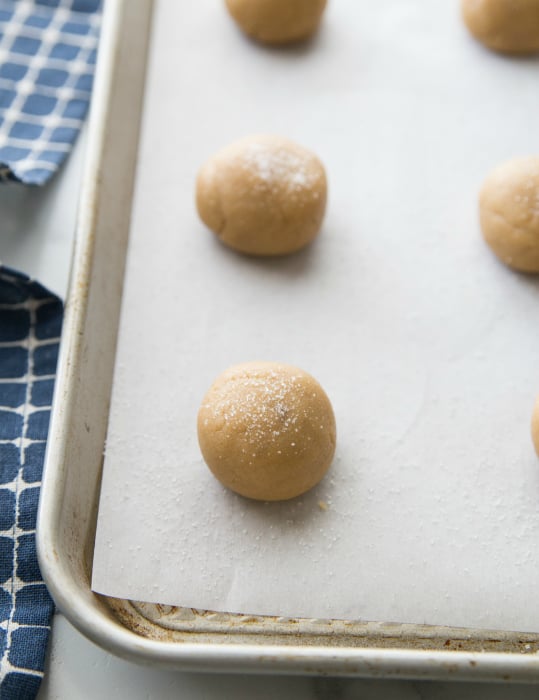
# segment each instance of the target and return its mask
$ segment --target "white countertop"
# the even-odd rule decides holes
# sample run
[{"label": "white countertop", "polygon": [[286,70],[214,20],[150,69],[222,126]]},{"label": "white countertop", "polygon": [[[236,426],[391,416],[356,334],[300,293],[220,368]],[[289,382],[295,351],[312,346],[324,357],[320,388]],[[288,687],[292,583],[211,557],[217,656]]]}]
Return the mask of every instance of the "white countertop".
[{"label": "white countertop", "polygon": [[[482,700],[536,700],[539,696],[539,686],[388,681],[270,676],[247,676],[177,673],[136,666],[111,656],[82,637],[61,614],[56,614],[54,621],[45,680],[38,697],[42,700],[94,700],[100,698],[159,700],[181,697],[191,700],[264,699],[278,697],[282,700],[350,700],[354,699],[371,700],[445,700],[451,698]],[[55,292],[63,296],[67,286],[71,248],[75,223],[76,204],[84,146],[82,139],[62,172],[47,187],[38,189],[12,184],[0,186],[0,260],[35,277]]]}]

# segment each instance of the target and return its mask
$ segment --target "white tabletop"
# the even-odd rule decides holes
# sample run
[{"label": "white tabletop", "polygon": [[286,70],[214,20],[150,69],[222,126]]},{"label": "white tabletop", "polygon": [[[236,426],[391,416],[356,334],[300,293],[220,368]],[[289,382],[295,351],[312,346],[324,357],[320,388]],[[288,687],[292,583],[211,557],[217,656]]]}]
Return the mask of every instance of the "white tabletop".
[{"label": "white tabletop", "polygon": [[[278,697],[282,700],[350,700],[354,699],[373,700],[443,700],[451,698],[482,700],[536,700],[539,696],[539,686],[388,681],[270,676],[247,676],[177,673],[136,666],[116,658],[98,648],[84,638],[58,613],[54,619],[45,679],[38,697],[42,700],[94,700],[100,698],[159,700],[181,697],[189,700],[266,699]],[[0,261],[33,276],[63,297],[67,287],[81,165],[84,153],[84,142],[82,138],[66,166],[53,182],[44,188],[30,188],[13,184],[0,186]]]}]

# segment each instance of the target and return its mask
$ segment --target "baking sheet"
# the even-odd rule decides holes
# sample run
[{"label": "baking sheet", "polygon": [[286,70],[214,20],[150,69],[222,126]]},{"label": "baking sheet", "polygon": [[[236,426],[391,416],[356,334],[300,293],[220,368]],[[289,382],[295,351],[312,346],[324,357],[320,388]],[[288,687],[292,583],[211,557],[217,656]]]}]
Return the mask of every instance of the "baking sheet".
[{"label": "baking sheet", "polygon": [[[240,36],[219,3],[180,3],[158,0],[156,14],[93,569],[93,590],[112,596],[233,612],[393,621],[539,631],[539,605],[535,604],[539,531],[539,470],[529,437],[530,410],[539,387],[536,280],[511,273],[496,262],[479,238],[476,210],[476,192],[487,170],[506,158],[539,151],[537,61],[506,59],[481,50],[463,31],[454,2],[333,0],[316,41],[296,49],[263,49]],[[201,397],[215,376],[230,364],[255,358],[280,360],[302,366],[318,378],[333,401],[338,425],[337,455],[332,470],[316,490],[295,501],[278,504],[252,503],[221,488],[203,464],[196,442],[196,414]],[[216,149],[238,137],[255,132],[278,132],[314,149],[327,166],[331,198],[323,232],[313,247],[289,259],[266,261],[243,258],[223,248],[196,218],[193,189],[197,168]]]}]

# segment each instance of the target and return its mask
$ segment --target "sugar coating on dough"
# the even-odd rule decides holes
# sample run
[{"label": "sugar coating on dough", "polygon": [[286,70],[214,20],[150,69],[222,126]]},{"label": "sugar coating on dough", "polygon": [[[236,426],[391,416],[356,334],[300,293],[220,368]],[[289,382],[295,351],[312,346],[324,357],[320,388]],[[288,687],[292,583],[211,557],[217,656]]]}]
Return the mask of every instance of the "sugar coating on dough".
[{"label": "sugar coating on dough", "polygon": [[287,254],[301,249],[313,240],[319,232],[324,217],[327,195],[327,185],[324,166],[312,152],[285,138],[272,135],[255,135],[236,141],[218,152],[203,165],[198,174],[196,186],[196,202],[200,218],[226,245],[242,253],[266,256]]},{"label": "sugar coating on dough", "polygon": [[539,457],[539,396],[535,404],[532,416],[531,428],[531,432],[532,438],[536,453]]},{"label": "sugar coating on dough", "polygon": [[502,262],[519,271],[533,273],[539,272],[539,156],[514,159],[495,168],[486,179],[481,189],[479,201],[481,227],[485,240]]},{"label": "sugar coating on dough", "polygon": [[244,496],[259,500],[283,500],[295,497],[309,490],[321,480],[331,463],[335,451],[336,435],[335,419],[330,401],[319,383],[310,375],[297,367],[275,362],[250,362],[231,367],[217,378],[202,401],[198,415],[198,438],[202,454],[211,471],[225,486]]},{"label": "sugar coating on dough", "polygon": [[464,21],[472,35],[490,49],[504,53],[513,54],[523,54],[539,52],[539,0],[461,0],[461,8]]},{"label": "sugar coating on dough", "polygon": [[258,41],[270,44],[282,44],[306,39],[314,33],[318,27],[326,5],[326,0],[226,0],[226,4],[230,14],[245,34]]}]

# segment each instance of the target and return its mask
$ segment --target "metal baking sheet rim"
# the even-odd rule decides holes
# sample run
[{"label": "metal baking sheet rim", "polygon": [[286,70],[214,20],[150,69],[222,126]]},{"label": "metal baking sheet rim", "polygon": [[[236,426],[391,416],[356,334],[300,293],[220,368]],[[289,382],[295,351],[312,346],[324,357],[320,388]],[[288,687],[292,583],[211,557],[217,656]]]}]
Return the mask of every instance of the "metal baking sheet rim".
[{"label": "metal baking sheet rim", "polygon": [[325,674],[387,678],[439,678],[539,682],[539,635],[453,628],[355,621],[297,620],[222,614],[109,599],[91,593],[90,572],[117,326],[130,213],[147,51],[154,0],[109,0],[105,5],[102,36],[90,122],[70,282],[38,518],[37,537],[38,556],[43,576],[57,605],[76,628],[99,646],[121,657],[137,662],[178,669],[220,672],[269,672],[293,674]]}]

